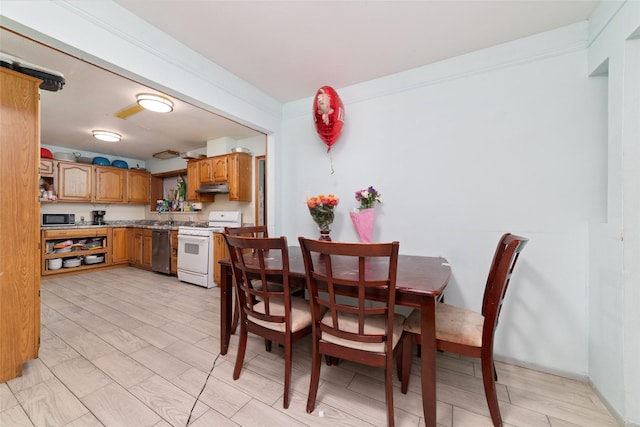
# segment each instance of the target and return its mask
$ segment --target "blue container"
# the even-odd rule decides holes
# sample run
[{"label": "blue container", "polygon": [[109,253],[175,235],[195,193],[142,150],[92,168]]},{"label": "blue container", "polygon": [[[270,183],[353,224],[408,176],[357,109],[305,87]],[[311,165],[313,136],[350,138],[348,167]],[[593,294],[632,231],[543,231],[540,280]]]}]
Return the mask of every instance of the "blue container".
[{"label": "blue container", "polygon": [[92,161],[93,164],[104,166],[109,166],[111,165],[110,161],[106,158],[102,157],[94,157]]},{"label": "blue container", "polygon": [[111,164],[111,165],[116,167],[128,169],[128,165],[126,161],[120,160],[114,160]]}]

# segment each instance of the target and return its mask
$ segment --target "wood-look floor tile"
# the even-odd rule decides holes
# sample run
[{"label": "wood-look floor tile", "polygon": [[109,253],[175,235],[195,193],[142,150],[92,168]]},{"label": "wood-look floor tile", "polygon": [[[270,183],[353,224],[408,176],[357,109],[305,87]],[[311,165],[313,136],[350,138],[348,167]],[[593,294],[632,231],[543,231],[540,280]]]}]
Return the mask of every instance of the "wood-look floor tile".
[{"label": "wood-look floor tile", "polygon": [[150,345],[147,341],[123,329],[118,328],[118,329],[105,333],[99,335],[99,337],[125,354],[129,354],[142,349]]},{"label": "wood-look floor tile", "polygon": [[161,418],[147,406],[125,389],[116,383],[112,383],[82,398],[82,401],[99,420],[102,423],[106,426],[123,426],[150,427],[159,422]]},{"label": "wood-look floor tile", "polygon": [[92,413],[88,413],[67,424],[63,427],[103,427],[103,425]]},{"label": "wood-look floor tile", "polygon": [[[454,406],[453,410],[453,414],[452,427],[494,427],[490,417],[479,415],[473,412],[468,411]],[[509,427],[506,424],[505,427]]]},{"label": "wood-look floor tile", "polygon": [[512,402],[519,407],[527,408],[533,411],[544,413],[556,418],[571,422],[586,427],[607,427],[605,426],[617,427],[617,423],[611,415],[602,413],[597,409],[584,408],[583,406],[560,401],[542,394],[537,393],[531,390],[522,390],[515,388],[510,388],[509,391]]},{"label": "wood-look floor tile", "polygon": [[22,369],[22,376],[10,380],[6,382],[11,391],[15,394],[21,391],[32,387],[36,385],[54,378],[54,376],[47,366],[44,365],[40,359],[34,359],[23,364]]},{"label": "wood-look floor tile", "polygon": [[18,402],[6,383],[0,383],[0,412],[8,409],[18,405]]},{"label": "wood-look floor tile", "polygon": [[212,373],[212,377],[218,380],[226,383],[252,396],[270,406],[274,404],[283,394],[283,387],[281,383],[272,380],[255,373],[247,369],[243,369],[238,380],[233,381],[233,369],[234,365],[228,362],[224,362],[214,368]]},{"label": "wood-look floor tile", "polygon": [[163,350],[184,362],[205,372],[209,372],[217,355],[204,351],[204,350],[184,341],[179,340],[163,348]]},{"label": "wood-look floor tile", "polygon": [[133,386],[149,378],[155,374],[149,369],[142,364],[125,354],[120,352],[114,352],[93,361],[93,363],[120,385],[126,388]]},{"label": "wood-look floor tile", "polygon": [[190,366],[164,351],[153,346],[149,346],[136,352],[129,355],[129,356],[137,361],[141,364],[163,377],[170,380],[181,374],[190,368]]},{"label": "wood-look floor tile", "polygon": [[83,328],[71,320],[66,320],[49,324],[48,328],[71,346],[75,350],[83,356],[90,360],[94,360],[107,354],[117,350],[112,346],[101,339],[94,334]]},{"label": "wood-look floor tile", "polygon": [[64,308],[58,311],[85,329],[97,335],[112,331],[119,327],[103,318],[81,308],[78,310],[69,310],[69,308]]},{"label": "wood-look floor tile", "polygon": [[61,362],[77,357],[81,355],[70,346],[62,339],[53,333],[47,328],[43,326],[41,329],[41,340],[39,352],[39,359],[46,364],[50,368]]},{"label": "wood-look floor tile", "polygon": [[307,425],[297,421],[290,416],[259,401],[254,399],[238,411],[231,419],[233,421],[242,426],[248,427],[269,426],[297,426],[304,427]]},{"label": "wood-look floor tile", "polygon": [[29,418],[29,417],[22,408],[18,405],[17,405],[0,412],[0,426],[15,427],[33,427],[34,425]]},{"label": "wood-look floor tile", "polygon": [[223,415],[212,409],[210,409],[198,418],[193,418],[189,425],[191,427],[213,427],[211,426],[220,427],[237,427],[238,424],[230,420]]},{"label": "wood-look floor tile", "polygon": [[158,348],[163,348],[179,340],[178,338],[170,334],[165,332],[161,328],[148,325],[144,325],[140,327],[130,331],[132,333],[142,339]]},{"label": "wood-look floor tile", "polygon": [[[221,381],[214,377],[208,377],[202,371],[192,368],[183,374],[173,379],[172,383],[176,385],[191,395],[195,397],[199,394],[206,381],[206,386],[201,395],[199,400],[214,410],[228,418],[232,416],[252,399],[252,394],[241,390],[226,382]],[[217,369],[218,364],[213,370]]]},{"label": "wood-look floor tile", "polygon": [[[194,406],[196,399],[162,377],[156,375],[130,388],[130,392],[134,395],[171,425],[176,426],[186,426],[187,420],[191,411]],[[194,409],[193,416],[197,418],[203,414],[208,408],[204,405],[197,405]]]},{"label": "wood-look floor tile", "polygon": [[186,325],[182,323],[176,322],[169,322],[161,327],[162,330],[184,341],[194,344],[207,338],[211,336],[210,334],[206,334]]},{"label": "wood-look floor tile", "polygon": [[87,408],[69,391],[65,385],[60,382],[56,377],[16,393],[16,397],[33,423],[36,427],[43,426],[51,427],[56,426],[63,426],[88,412]]},{"label": "wood-look floor tile", "polygon": [[53,372],[72,392],[76,397],[82,397],[90,393],[111,383],[113,381],[106,374],[86,359],[81,356],[76,358],[63,362],[51,368]]}]

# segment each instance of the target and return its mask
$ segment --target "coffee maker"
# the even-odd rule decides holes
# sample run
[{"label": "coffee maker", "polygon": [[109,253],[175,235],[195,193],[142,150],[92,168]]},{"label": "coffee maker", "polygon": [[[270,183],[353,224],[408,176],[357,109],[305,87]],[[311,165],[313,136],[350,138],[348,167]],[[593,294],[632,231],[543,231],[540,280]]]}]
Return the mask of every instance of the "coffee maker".
[{"label": "coffee maker", "polygon": [[93,212],[92,210],[93,218],[93,224],[96,225],[103,225],[105,224],[104,219],[104,217],[106,213],[104,210],[94,210]]}]

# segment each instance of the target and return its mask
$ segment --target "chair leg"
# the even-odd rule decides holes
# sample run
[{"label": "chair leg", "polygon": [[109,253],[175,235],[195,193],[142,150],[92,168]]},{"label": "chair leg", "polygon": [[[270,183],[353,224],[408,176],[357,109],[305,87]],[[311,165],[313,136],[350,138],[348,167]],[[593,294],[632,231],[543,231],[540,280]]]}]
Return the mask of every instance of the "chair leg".
[{"label": "chair leg", "polygon": [[284,387],[283,406],[286,410],[289,406],[289,393],[291,377],[292,365],[292,339],[290,334],[285,337],[285,376]]},{"label": "chair leg", "polygon": [[306,411],[311,414],[315,408],[316,402],[317,393],[319,384],[320,370],[322,361],[321,355],[318,350],[318,344],[315,338],[313,342],[312,355],[312,366],[308,398]]},{"label": "chair leg", "polygon": [[239,321],[240,304],[236,294],[233,300],[235,300],[233,306],[234,304],[233,316],[230,334],[235,334]]},{"label": "chair leg", "polygon": [[240,337],[239,342],[236,359],[236,362],[233,375],[233,379],[236,380],[239,378],[240,374],[243,364],[246,350],[247,342],[247,335],[248,335],[246,327],[242,323],[240,326]]},{"label": "chair leg", "polygon": [[267,352],[271,352],[272,346],[272,342],[269,340],[265,338],[264,340],[265,344],[265,349]]},{"label": "chair leg", "polygon": [[483,381],[486,398],[489,409],[494,427],[502,427],[503,425],[500,412],[494,378],[495,372],[493,357],[489,356],[487,357],[481,358],[482,372]]},{"label": "chair leg", "polygon": [[404,394],[407,394],[409,382],[412,364],[412,337],[405,332],[405,335],[402,340],[401,363],[401,392]]},{"label": "chair leg", "polygon": [[392,358],[388,356],[385,371],[385,393],[387,409],[388,427],[394,427],[394,417],[393,394],[393,384],[392,373],[393,369]]}]

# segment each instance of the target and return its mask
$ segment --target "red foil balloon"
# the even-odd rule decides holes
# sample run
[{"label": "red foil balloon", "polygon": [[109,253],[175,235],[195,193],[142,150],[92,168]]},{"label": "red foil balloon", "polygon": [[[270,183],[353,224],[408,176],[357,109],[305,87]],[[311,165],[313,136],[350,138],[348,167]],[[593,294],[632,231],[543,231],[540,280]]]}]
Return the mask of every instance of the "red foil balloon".
[{"label": "red foil balloon", "polygon": [[327,146],[327,152],[331,151],[331,146],[335,143],[341,133],[344,121],[344,107],[342,102],[336,91],[331,86],[322,86],[317,93],[313,105],[314,120],[317,133]]}]

